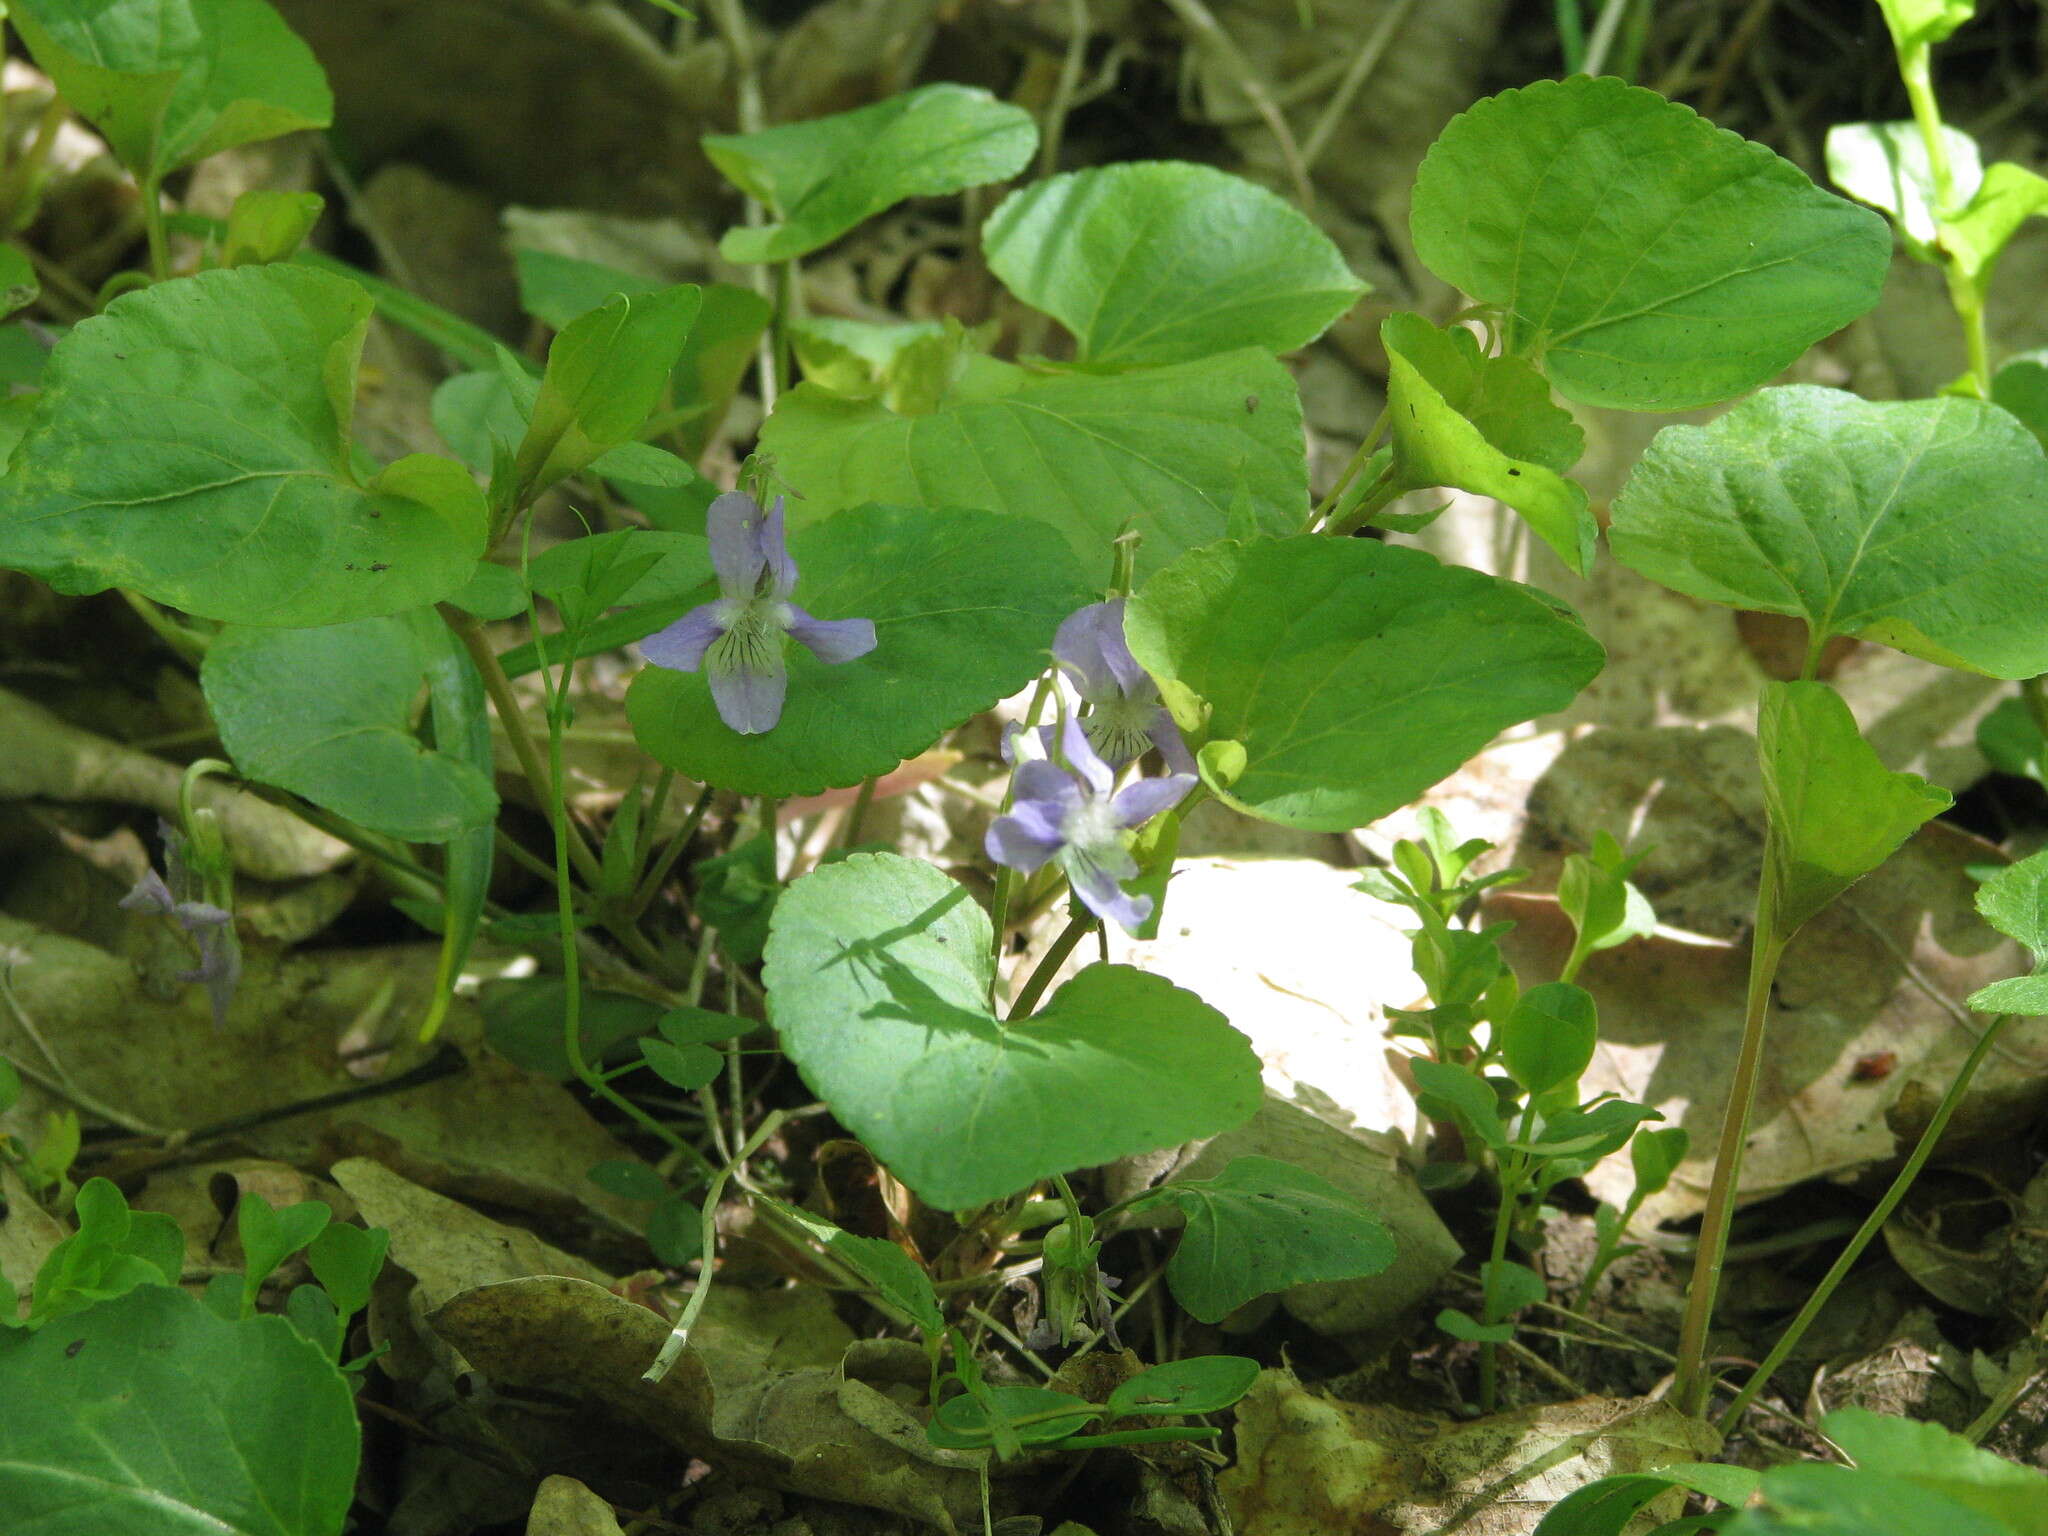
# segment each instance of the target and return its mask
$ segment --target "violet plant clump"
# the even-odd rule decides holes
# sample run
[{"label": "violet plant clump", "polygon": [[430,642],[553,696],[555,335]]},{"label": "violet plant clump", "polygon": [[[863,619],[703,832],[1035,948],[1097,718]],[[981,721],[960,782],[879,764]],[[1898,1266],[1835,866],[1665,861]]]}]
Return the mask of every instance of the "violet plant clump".
[{"label": "violet plant clump", "polygon": [[782,498],[764,512],[755,498],[737,490],[714,499],[706,515],[710,554],[721,594],[641,642],[642,653],[650,663],[680,671],[703,671],[721,719],[736,732],[750,735],[768,732],[780,720],[787,689],[786,638],[794,638],[826,664],[845,663],[870,653],[877,644],[875,625],[868,619],[820,620],[789,600],[799,575],[786,547]]}]

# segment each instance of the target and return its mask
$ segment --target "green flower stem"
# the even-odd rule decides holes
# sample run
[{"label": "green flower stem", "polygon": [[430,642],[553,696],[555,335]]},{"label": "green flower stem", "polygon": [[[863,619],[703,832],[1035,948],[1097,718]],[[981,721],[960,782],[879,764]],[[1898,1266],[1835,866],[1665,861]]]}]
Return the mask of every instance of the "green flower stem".
[{"label": "green flower stem", "polygon": [[629,924],[637,921],[665,884],[674,866],[689,846],[704,818],[714,794],[713,788],[708,785],[703,788],[688,814],[629,900],[621,918]]},{"label": "green flower stem", "polygon": [[[1500,1191],[1489,1253],[1489,1263],[1496,1266],[1506,1261],[1514,1214],[1530,1164],[1529,1154],[1514,1150],[1503,1160],[1500,1172]],[[1497,1347],[1488,1341],[1480,1346],[1481,1412],[1491,1415],[1497,1407],[1498,1377]],[[1524,1106],[1516,1140],[1529,1142],[1534,1122],[1534,1104]],[[1489,1324],[1505,1320],[1491,1316],[1490,1298],[1486,1291],[1486,1277],[1482,1275],[1482,1322]]]},{"label": "green flower stem", "polygon": [[1074,916],[1048,949],[1012,1003],[1007,1015],[1009,1021],[1019,1021],[1028,1018],[1060,968],[1089,931],[1096,926],[1096,918],[1076,901]]},{"label": "green flower stem", "polygon": [[846,819],[840,840],[842,848],[850,848],[856,845],[875,794],[877,778],[870,776],[864,780]]},{"label": "green flower stem", "polygon": [[159,605],[138,593],[122,588],[120,594],[130,607],[160,639],[186,661],[196,664],[204,659],[210,644],[208,636],[177,623],[168,617]]},{"label": "green flower stem", "polygon": [[[1931,76],[1931,49],[1923,45],[1899,53],[1899,70],[1927,154],[1934,187],[1936,220],[1943,228],[1957,212],[1954,177]],[[1967,378],[1972,395],[1980,399],[1990,398],[1991,378],[1982,290],[1942,241],[1943,267],[1951,301],[1963,328],[1968,358]]]},{"label": "green flower stem", "polygon": [[1858,1259],[1879,1233],[1928,1161],[1975,1074],[2012,1015],[1999,1015],[1985,1028],[1956,1075],[1899,1174],[1779,1338],[1769,1355],[1750,1377],[1720,1421],[1719,1430],[1724,1436],[1732,1431],[1753,1399],[1769,1383]]},{"label": "green flower stem", "polygon": [[152,277],[157,281],[165,281],[171,274],[160,178],[151,178],[144,181],[140,189],[139,203],[147,239]]},{"label": "green flower stem", "polygon": [[545,815],[549,817],[559,837],[567,843],[569,858],[590,889],[599,889],[603,875],[599,862],[577,828],[569,821],[527,726],[511,683],[475,617],[449,604],[440,604],[438,610],[474,662],[523,771]]},{"label": "green flower stem", "polygon": [[[1314,508],[1301,532],[1310,532],[1331,513],[1353,481],[1370,460],[1388,426],[1389,418],[1388,410],[1383,408],[1381,413],[1328,493]],[[1336,529],[1325,529],[1333,534]]]},{"label": "green flower stem", "polygon": [[707,1301],[713,1282],[717,1247],[716,1210],[725,1185],[752,1154],[778,1130],[787,1116],[780,1110],[769,1113],[749,1139],[726,1165],[711,1171],[702,1206],[702,1260],[698,1283],[655,1359],[640,1378],[647,1383],[658,1383],[666,1376],[689,1342],[689,1333]]},{"label": "green flower stem", "polygon": [[1708,1335],[1725,1257],[1759,1077],[1771,988],[1790,935],[1779,931],[1777,882],[1773,857],[1776,829],[1767,829],[1764,864],[1760,878],[1742,1039],[1721,1132],[1681,1335],[1672,1399],[1682,1411],[1703,1417],[1713,1382],[1706,1365]]}]

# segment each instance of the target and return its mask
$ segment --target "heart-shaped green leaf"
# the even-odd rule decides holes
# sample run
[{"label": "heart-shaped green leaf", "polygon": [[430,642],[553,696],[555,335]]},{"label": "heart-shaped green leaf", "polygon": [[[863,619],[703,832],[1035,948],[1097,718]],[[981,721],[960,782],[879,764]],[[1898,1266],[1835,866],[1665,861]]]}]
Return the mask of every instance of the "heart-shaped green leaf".
[{"label": "heart-shaped green leaf", "polygon": [[1593,997],[1584,989],[1563,981],[1536,985],[1523,993],[1501,1028],[1502,1060],[1517,1084],[1533,1097],[1561,1084],[1576,1083],[1592,1060],[1597,1038],[1597,1014]]},{"label": "heart-shaped green leaf", "polygon": [[1876,0],[1901,54],[1925,49],[1946,39],[1975,14],[1977,0]]},{"label": "heart-shaped green leaf", "polygon": [[324,73],[310,50],[265,0],[11,0],[10,15],[39,66],[50,75],[67,103],[102,132],[121,159],[146,183],[154,183],[173,170],[233,146],[331,123],[332,101]]},{"label": "heart-shaped green leaf", "polygon": [[246,776],[290,791],[374,831],[411,841],[445,842],[496,817],[498,800],[489,776],[469,761],[425,746],[413,728],[412,712],[423,678],[456,648],[452,637],[430,610],[308,629],[273,629],[228,625],[214,639],[201,670],[202,687],[227,752]]},{"label": "heart-shaped green leaf", "polygon": [[876,624],[877,647],[857,660],[827,666],[793,641],[787,648],[788,693],[780,721],[765,734],[739,735],[719,719],[704,676],[649,666],[636,677],[626,698],[629,720],[643,747],[657,760],[692,778],[730,790],[779,797],[808,794],[874,777],[930,746],[942,733],[1023,686],[1042,667],[1057,624],[1091,597],[1084,577],[1054,531],[1029,519],[974,511],[871,506],[850,511],[790,536],[789,549],[802,575],[794,599],[821,619],[868,618]]},{"label": "heart-shaped green leaf", "polygon": [[1259,1066],[1247,1042],[1215,1010],[1159,977],[1121,966],[1092,965],[1060,988],[1041,1011],[1026,1021],[999,1022],[988,1009],[993,947],[989,919],[964,888],[928,864],[889,854],[859,854],[820,869],[789,886],[774,914],[764,967],[772,1018],[789,1058],[841,1122],[929,1204],[957,1210],[1015,1193],[1037,1180],[1222,1131],[1250,1119],[1260,1100]]},{"label": "heart-shaped green leaf", "polygon": [[1076,337],[1078,361],[1098,368],[1184,363],[1248,346],[1286,352],[1314,340],[1366,291],[1327,236],[1305,215],[1263,187],[1211,167],[1183,162],[1139,162],[1093,168],[1043,180],[1012,194],[991,215],[982,234],[989,268],[1022,301],[1057,318]]},{"label": "heart-shaped green leaf", "polygon": [[1974,901],[1978,911],[1991,926],[2024,946],[2038,963],[2048,961],[2048,851],[2042,851],[2000,870],[1979,887]]},{"label": "heart-shaped green leaf", "polygon": [[1126,633],[1137,660],[1163,682],[1181,685],[1209,703],[1209,735],[1242,744],[1246,765],[1226,792],[1248,814],[1297,827],[1336,831],[1363,825],[1407,803],[1461,765],[1505,727],[1565,706],[1601,668],[1603,649],[1572,619],[1532,590],[1377,541],[1316,536],[1198,549],[1145,583],[1126,610]]},{"label": "heart-shaped green leaf", "polygon": [[2012,357],[1999,367],[1992,380],[1992,400],[2019,419],[2039,441],[2048,447],[2048,352],[2036,351]]},{"label": "heart-shaped green leaf", "polygon": [[0,1465],[5,1467],[5,1519],[12,1530],[90,1530],[94,1536],[164,1536],[173,1531],[219,1536],[337,1536],[352,1501],[361,1437],[348,1380],[281,1316],[225,1321],[198,1299],[170,1286],[147,1286],[26,1335],[0,1339]]},{"label": "heart-shaped green leaf", "polygon": [[1806,618],[1816,650],[1830,634],[1854,634],[1951,666],[2010,679],[2048,671],[2048,620],[2038,596],[2048,582],[2048,459],[2031,435],[2003,409],[1961,398],[1876,403],[1830,389],[1796,386],[1765,390],[1704,427],[1673,426],[1658,433],[1614,504],[1609,543],[1617,559],[1666,586],[1712,602]]},{"label": "heart-shaped green leaf", "polygon": [[726,232],[719,249],[726,260],[746,263],[788,260],[814,250],[907,197],[941,195],[1008,178],[1023,169],[1037,145],[1037,129],[1031,114],[976,87],[935,83],[849,112],[739,135],[706,135],[702,141],[707,156],[732,183],[771,207],[780,221],[763,227],[734,227]]},{"label": "heart-shaped green leaf", "polygon": [[1382,1222],[1323,1179],[1288,1163],[1259,1156],[1235,1157],[1215,1179],[1171,1182],[1132,1201],[1131,1211],[1171,1206],[1183,1212],[1186,1225],[1166,1273],[1174,1298],[1196,1318],[1213,1324],[1252,1299],[1296,1284],[1371,1276],[1385,1269],[1396,1257],[1395,1241]]},{"label": "heart-shaped green leaf", "polygon": [[1257,1380],[1261,1366],[1254,1359],[1229,1355],[1203,1355],[1173,1361],[1142,1371],[1116,1386],[1105,1405],[1109,1416],[1205,1414],[1220,1411],[1239,1401]]},{"label": "heart-shaped green leaf", "polygon": [[1141,574],[1156,570],[1187,550],[1226,536],[1285,533],[1299,528],[1305,516],[1307,489],[1299,400],[1290,376],[1271,355],[1243,351],[1192,363],[1113,376],[1039,375],[984,359],[971,391],[958,390],[930,415],[897,416],[875,400],[848,400],[807,384],[785,394],[763,428],[760,442],[793,492],[788,511],[793,522],[813,521],[864,501],[1016,511],[1061,531],[1093,582],[1107,577],[1113,541],[1128,528],[1141,536],[1135,557]]},{"label": "heart-shaped green leaf", "polygon": [[1766,851],[1776,874],[1777,910],[1769,916],[1778,937],[1787,937],[1849,886],[1884,862],[1919,826],[1951,805],[1953,796],[1918,776],[1888,770],[1859,732],[1848,706],[1828,685],[1812,682],[1766,683],[1759,703],[1758,744],[1770,830]]},{"label": "heart-shaped green leaf", "polygon": [[12,470],[0,485],[0,563],[26,570],[73,594],[123,586],[196,615],[233,622],[285,626],[329,625],[423,606],[463,586],[483,551],[486,519],[482,495],[462,465],[424,454],[401,459],[365,482],[356,475],[349,440],[356,366],[372,302],[360,287],[293,263],[204,272],[127,295],[71,331],[52,353],[41,394]]},{"label": "heart-shaped green leaf", "polygon": [[1417,253],[1436,275],[1504,313],[1507,349],[1535,359],[1563,393],[1584,403],[1642,410],[1679,410],[1727,399],[1764,383],[1812,344],[1874,306],[1892,250],[1889,232],[1880,218],[1815,187],[1796,166],[1654,93],[1613,79],[1578,76],[1507,91],[1479,103],[1447,126],[1418,171],[1411,219]]},{"label": "heart-shaped green leaf", "polygon": [[1588,574],[1598,533],[1584,489],[1563,476],[1583,451],[1583,434],[1570,415],[1552,402],[1548,383],[1523,358],[1483,356],[1476,337],[1462,326],[1443,332],[1415,314],[1391,315],[1381,327],[1389,362],[1389,419],[1393,450],[1390,468],[1375,498],[1387,500],[1411,490],[1444,485],[1495,498],[1517,511],[1576,574]]}]

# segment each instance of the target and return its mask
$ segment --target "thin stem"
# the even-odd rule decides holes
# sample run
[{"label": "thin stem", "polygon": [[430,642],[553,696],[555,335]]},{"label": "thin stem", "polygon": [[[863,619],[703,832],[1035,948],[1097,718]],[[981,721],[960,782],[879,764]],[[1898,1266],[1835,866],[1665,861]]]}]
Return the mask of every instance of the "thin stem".
[{"label": "thin stem", "polygon": [[690,1331],[708,1299],[712,1287],[717,1246],[716,1209],[726,1184],[746,1161],[782,1124],[787,1115],[776,1110],[765,1117],[761,1125],[728,1163],[712,1172],[702,1206],[701,1266],[697,1285],[655,1359],[640,1379],[655,1384],[664,1378],[688,1344]]},{"label": "thin stem", "polygon": [[1406,22],[1418,0],[1396,0],[1360,45],[1301,148],[1301,160],[1304,171],[1311,169],[1338,129],[1350,115],[1355,98],[1378,65],[1396,34]]},{"label": "thin stem", "polygon": [[877,781],[873,776],[864,780],[847,817],[841,836],[841,846],[848,849],[857,845],[867,813],[873,801]]},{"label": "thin stem", "polygon": [[708,785],[703,788],[684,821],[671,838],[660,857],[649,869],[639,888],[633,893],[623,917],[627,923],[636,922],[664,885],[675,864],[687,849],[702,822],[714,794],[713,788]]},{"label": "thin stem", "polygon": [[1091,23],[1086,0],[1066,0],[1070,35],[1052,97],[1047,106],[1041,126],[1037,175],[1041,180],[1056,173],[1065,123],[1081,81]]},{"label": "thin stem", "polygon": [[440,614],[471,656],[523,771],[544,813],[567,844],[568,856],[593,890],[601,885],[602,871],[597,858],[569,819],[525,721],[523,712],[507,675],[476,618],[450,604],[440,604]]},{"label": "thin stem", "polygon": [[1682,1330],[1672,1397],[1680,1410],[1703,1417],[1712,1383],[1707,1367],[1707,1343],[1739,1187],[1741,1167],[1758,1085],[1771,989],[1789,935],[1778,933],[1778,893],[1773,857],[1776,829],[1767,830],[1763,871],[1760,880],[1743,1033],[1722,1128]]},{"label": "thin stem", "polygon": [[1779,1338],[1769,1355],[1751,1376],[1720,1421],[1719,1428],[1724,1437],[1733,1430],[1751,1401],[1772,1379],[1858,1259],[1880,1232],[1935,1150],[1948,1123],[1978,1069],[2012,1015],[1999,1015],[1986,1027],[1956,1075],[1899,1174]]},{"label": "thin stem", "polygon": [[1073,918],[1048,949],[1018,994],[1006,1015],[1009,1020],[1018,1020],[1028,1018],[1055,975],[1083,938],[1096,924],[1096,919],[1076,899]]},{"label": "thin stem", "polygon": [[1260,73],[1201,0],[1165,0],[1169,7],[1201,44],[1212,50],[1234,76],[1239,88],[1273,134],[1282,159],[1295,186],[1297,201],[1305,212],[1314,211],[1315,195],[1304,160],[1291,128]]},{"label": "thin stem", "polygon": [[1589,75],[1598,75],[1605,63],[1621,21],[1631,0],[1606,0],[1589,40],[1581,72]]},{"label": "thin stem", "polygon": [[1958,212],[1954,175],[1931,75],[1931,50],[1924,45],[1899,53],[1899,70],[1928,159],[1935,198],[1935,216],[1942,238],[1943,265],[1952,305],[1962,325],[1968,358],[1967,379],[1972,393],[1981,400],[1990,398],[1991,379],[1983,293],[1976,276],[1965,270],[1959,257],[1947,248],[1946,225]]},{"label": "thin stem", "polygon": [[151,274],[156,281],[164,281],[170,277],[170,260],[159,179],[151,178],[144,181],[140,189],[140,210],[148,243]]},{"label": "thin stem", "polygon": [[1302,531],[1309,532],[1331,512],[1341,499],[1344,492],[1369,461],[1387,427],[1390,418],[1388,409],[1383,409],[1330,490],[1314,508]]},{"label": "thin stem", "polygon": [[204,659],[210,644],[208,637],[171,620],[157,604],[138,593],[122,588],[120,594],[130,607],[157,636],[183,659],[196,664]]}]

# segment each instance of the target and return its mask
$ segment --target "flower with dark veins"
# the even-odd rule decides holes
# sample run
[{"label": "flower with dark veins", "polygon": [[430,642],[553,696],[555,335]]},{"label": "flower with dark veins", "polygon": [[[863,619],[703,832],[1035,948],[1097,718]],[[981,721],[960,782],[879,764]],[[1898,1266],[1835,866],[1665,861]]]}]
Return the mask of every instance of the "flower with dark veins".
[{"label": "flower with dark veins", "polygon": [[1195,764],[1151,676],[1137,663],[1124,637],[1124,598],[1084,606],[1061,623],[1052,645],[1055,660],[1080,693],[1090,712],[1081,723],[1090,743],[1109,766],[1119,768],[1139,757],[1150,747],[1158,747],[1169,769],[1176,774],[1194,774]]},{"label": "flower with dark veins", "polygon": [[720,718],[737,733],[765,733],[779,721],[786,693],[785,637],[793,637],[827,665],[853,660],[876,648],[874,624],[868,619],[819,620],[789,600],[799,573],[785,545],[783,504],[780,497],[766,513],[751,496],[733,491],[717,497],[706,512],[710,553],[721,595],[640,642],[643,656],[654,665],[682,671],[703,671]]},{"label": "flower with dark veins", "polygon": [[[984,845],[991,860],[1029,876],[1054,860],[1067,877],[1075,895],[1098,917],[1135,932],[1153,912],[1152,897],[1128,893],[1122,885],[1139,874],[1139,866],[1123,843],[1123,835],[1177,804],[1197,782],[1191,773],[1139,780],[1115,791],[1115,775],[1090,743],[1080,720],[1069,715],[1059,737],[1065,764],[1034,756],[1016,764],[1012,809],[991,824]],[[1023,734],[1014,732],[1005,752],[1015,761]]]}]

